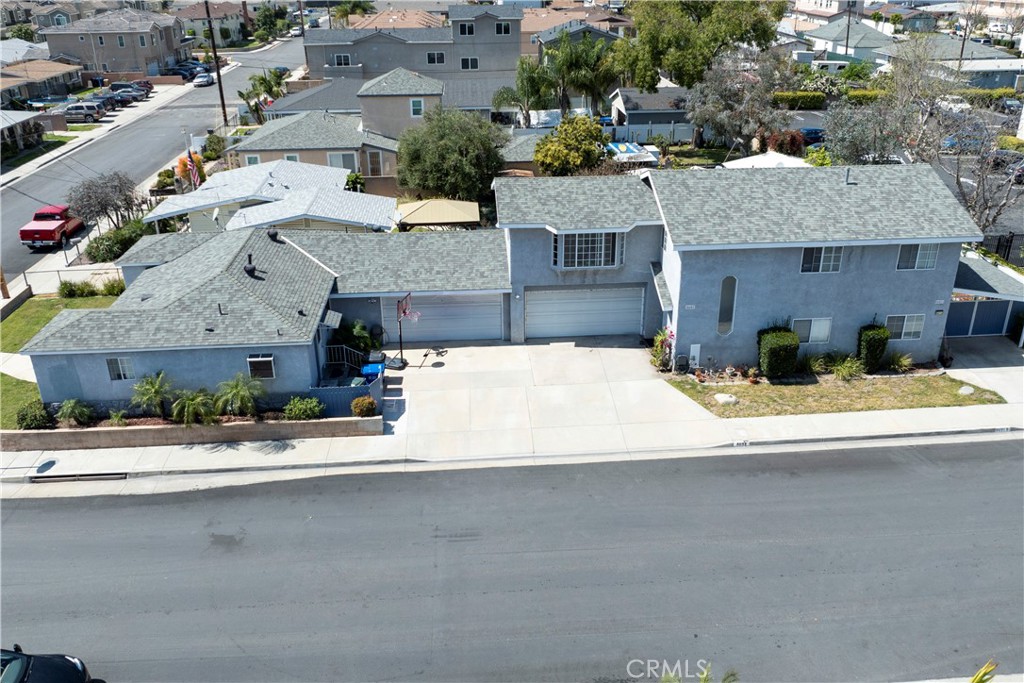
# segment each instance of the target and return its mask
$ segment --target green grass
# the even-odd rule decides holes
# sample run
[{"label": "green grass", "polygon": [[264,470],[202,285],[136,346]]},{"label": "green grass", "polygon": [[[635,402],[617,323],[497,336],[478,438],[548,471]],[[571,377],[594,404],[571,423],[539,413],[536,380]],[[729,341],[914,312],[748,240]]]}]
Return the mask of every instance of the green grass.
[{"label": "green grass", "polygon": [[0,374],[0,429],[17,429],[16,415],[19,409],[26,404],[40,397],[37,384],[14,378],[7,375]]},{"label": "green grass", "polygon": [[99,128],[101,124],[94,123],[90,124],[69,124],[67,127],[69,132],[85,132],[93,130]]},{"label": "green grass", "polygon": [[[674,166],[685,166],[721,164],[729,153],[729,149],[713,148],[704,148],[696,149],[689,145],[669,147],[669,156],[674,158]],[[732,159],[739,158],[740,154],[734,151],[730,158]]]},{"label": "green grass", "polygon": [[[820,377],[805,384],[762,384],[712,385],[700,384],[689,377],[668,380],[671,385],[717,416],[725,418],[736,417],[756,417],[786,415],[961,406],[1005,403],[1004,399],[994,392],[975,387],[975,393],[963,396],[957,392],[965,384],[946,375],[934,376],[898,376],[855,380],[844,382],[828,377]],[[721,405],[713,398],[716,393],[734,394],[739,401],[734,405]]]},{"label": "green grass", "polygon": [[35,296],[24,303],[4,321],[0,323],[0,352],[16,353],[41,329],[62,310],[67,309],[105,308],[110,306],[118,297],[104,296],[65,299],[55,296]]},{"label": "green grass", "polygon": [[52,133],[44,133],[43,137],[44,141],[49,142],[62,142],[60,143],[68,142],[75,139],[75,136],[60,135]]},{"label": "green grass", "polygon": [[103,87],[92,87],[86,88],[73,92],[72,94],[80,98],[84,98],[99,91],[103,90]]},{"label": "green grass", "polygon": [[44,134],[44,141],[41,145],[18,156],[10,159],[4,159],[3,166],[7,169],[14,169],[64,145],[69,141],[74,139],[74,137],[68,136],[53,136],[61,139],[57,140],[50,140],[51,134]]}]

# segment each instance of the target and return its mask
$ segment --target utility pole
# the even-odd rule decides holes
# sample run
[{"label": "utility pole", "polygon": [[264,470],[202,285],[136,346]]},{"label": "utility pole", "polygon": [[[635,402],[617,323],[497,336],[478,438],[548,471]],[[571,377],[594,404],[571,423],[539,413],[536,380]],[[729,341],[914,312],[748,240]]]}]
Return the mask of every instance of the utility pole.
[{"label": "utility pole", "polygon": [[850,40],[851,20],[852,8],[856,1],[857,0],[847,0],[847,23],[846,30],[845,49],[846,55],[850,57]]},{"label": "utility pole", "polygon": [[207,24],[210,36],[210,40],[216,73],[216,82],[218,89],[222,113],[222,119],[224,127],[228,128],[228,120],[224,95],[221,77],[220,65],[216,47],[216,41],[210,9],[209,0],[204,0]]},{"label": "utility pole", "polygon": [[306,16],[303,10],[303,4],[302,0],[298,0],[298,9],[300,17],[300,24],[301,34],[303,38],[305,34]]}]

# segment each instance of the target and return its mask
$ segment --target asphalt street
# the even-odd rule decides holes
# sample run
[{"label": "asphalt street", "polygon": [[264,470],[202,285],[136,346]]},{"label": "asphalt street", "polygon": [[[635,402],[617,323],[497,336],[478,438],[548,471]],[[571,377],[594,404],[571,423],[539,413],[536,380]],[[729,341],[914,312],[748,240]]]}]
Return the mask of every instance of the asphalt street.
[{"label": "asphalt street", "polygon": [[732,666],[744,681],[916,680],[970,675],[991,656],[1004,674],[1024,672],[1024,455],[1017,435],[1007,441],[624,463],[389,475],[357,475],[156,496],[4,501],[2,513],[2,642],[20,642],[28,651],[69,652],[83,657],[98,678],[120,681],[629,681],[653,660],[694,675],[706,659],[718,676]]},{"label": "asphalt street", "polygon": [[[140,182],[155,173],[177,155],[183,154],[187,139],[182,131],[203,136],[207,128],[222,122],[218,91],[215,87],[192,88],[180,99],[130,124],[126,124],[46,165],[33,174],[5,185],[0,192],[0,261],[9,279],[26,270],[45,254],[24,248],[18,241],[17,231],[42,203],[64,203],[69,190],[84,179],[115,171],[126,172]],[[288,40],[266,50],[249,54],[239,53],[231,58],[242,65],[224,74],[224,93],[229,117],[241,102],[236,91],[248,88],[248,76],[279,64],[293,68],[305,63],[301,40]],[[103,125],[113,128],[118,125],[116,112],[104,119]]]}]

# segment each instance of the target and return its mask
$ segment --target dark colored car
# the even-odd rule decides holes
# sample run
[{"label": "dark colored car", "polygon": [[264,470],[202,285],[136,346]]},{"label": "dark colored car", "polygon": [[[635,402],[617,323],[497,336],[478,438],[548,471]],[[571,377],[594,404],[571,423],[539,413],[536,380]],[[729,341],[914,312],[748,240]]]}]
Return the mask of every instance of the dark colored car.
[{"label": "dark colored car", "polygon": [[164,75],[177,75],[189,82],[194,78],[195,74],[192,70],[185,67],[172,67],[163,70],[161,73]]},{"label": "dark colored car", "polygon": [[88,102],[96,102],[109,112],[125,106],[124,101],[112,93],[96,92],[86,97],[83,101]]},{"label": "dark colored car", "polygon": [[1020,113],[1024,105],[1020,99],[1009,97],[1003,97],[996,101],[994,108],[997,111],[1010,115]]},{"label": "dark colored car", "polygon": [[283,66],[276,66],[271,68],[271,72],[272,71],[279,74],[283,76],[287,76],[290,72],[290,68]]},{"label": "dark colored car", "polygon": [[138,97],[131,92],[122,90],[120,91],[109,93],[109,96],[113,98],[121,107],[126,107],[138,101]]},{"label": "dark colored car", "polygon": [[79,658],[61,654],[50,654],[30,655],[23,653],[19,645],[15,644],[13,651],[0,649],[0,679],[5,683],[84,683],[93,680],[85,664]]},{"label": "dark colored car", "polygon": [[804,141],[805,146],[824,142],[825,138],[825,130],[821,128],[806,127],[808,128],[800,128],[799,131]]},{"label": "dark colored car", "polygon": [[130,82],[137,88],[140,89],[145,90],[151,94],[154,88],[153,84],[148,80],[134,80]]},{"label": "dark colored car", "polygon": [[987,164],[993,172],[1006,170],[1021,163],[1024,159],[1024,153],[1003,149],[997,149],[986,154],[982,161]]},{"label": "dark colored car", "polygon": [[1024,160],[1015,165],[1007,168],[1006,173],[1012,177],[1014,184],[1024,184]]},{"label": "dark colored car", "polygon": [[149,91],[135,86],[133,83],[125,81],[126,82],[113,82],[109,87],[109,91],[114,92],[129,91],[137,94],[143,98],[148,97]]}]

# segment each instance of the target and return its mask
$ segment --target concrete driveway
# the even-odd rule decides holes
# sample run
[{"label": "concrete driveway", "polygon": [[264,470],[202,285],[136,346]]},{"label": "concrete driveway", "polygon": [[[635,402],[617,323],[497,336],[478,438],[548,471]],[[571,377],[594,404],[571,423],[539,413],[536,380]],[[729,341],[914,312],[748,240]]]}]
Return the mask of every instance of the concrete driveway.
[{"label": "concrete driveway", "polygon": [[631,338],[597,337],[581,341],[557,341],[519,345],[499,342],[408,347],[404,353],[409,365],[405,370],[388,372],[383,414],[390,433],[406,436],[408,458],[479,457],[524,454],[543,455],[644,450],[675,445],[671,434],[688,435],[677,445],[692,444],[701,424],[718,419],[667,384],[649,363],[649,353]]},{"label": "concrete driveway", "polygon": [[1001,337],[949,338],[949,345],[953,358],[953,363],[947,372],[952,377],[999,393],[1010,404],[1024,404],[1024,351],[1007,338]]}]

